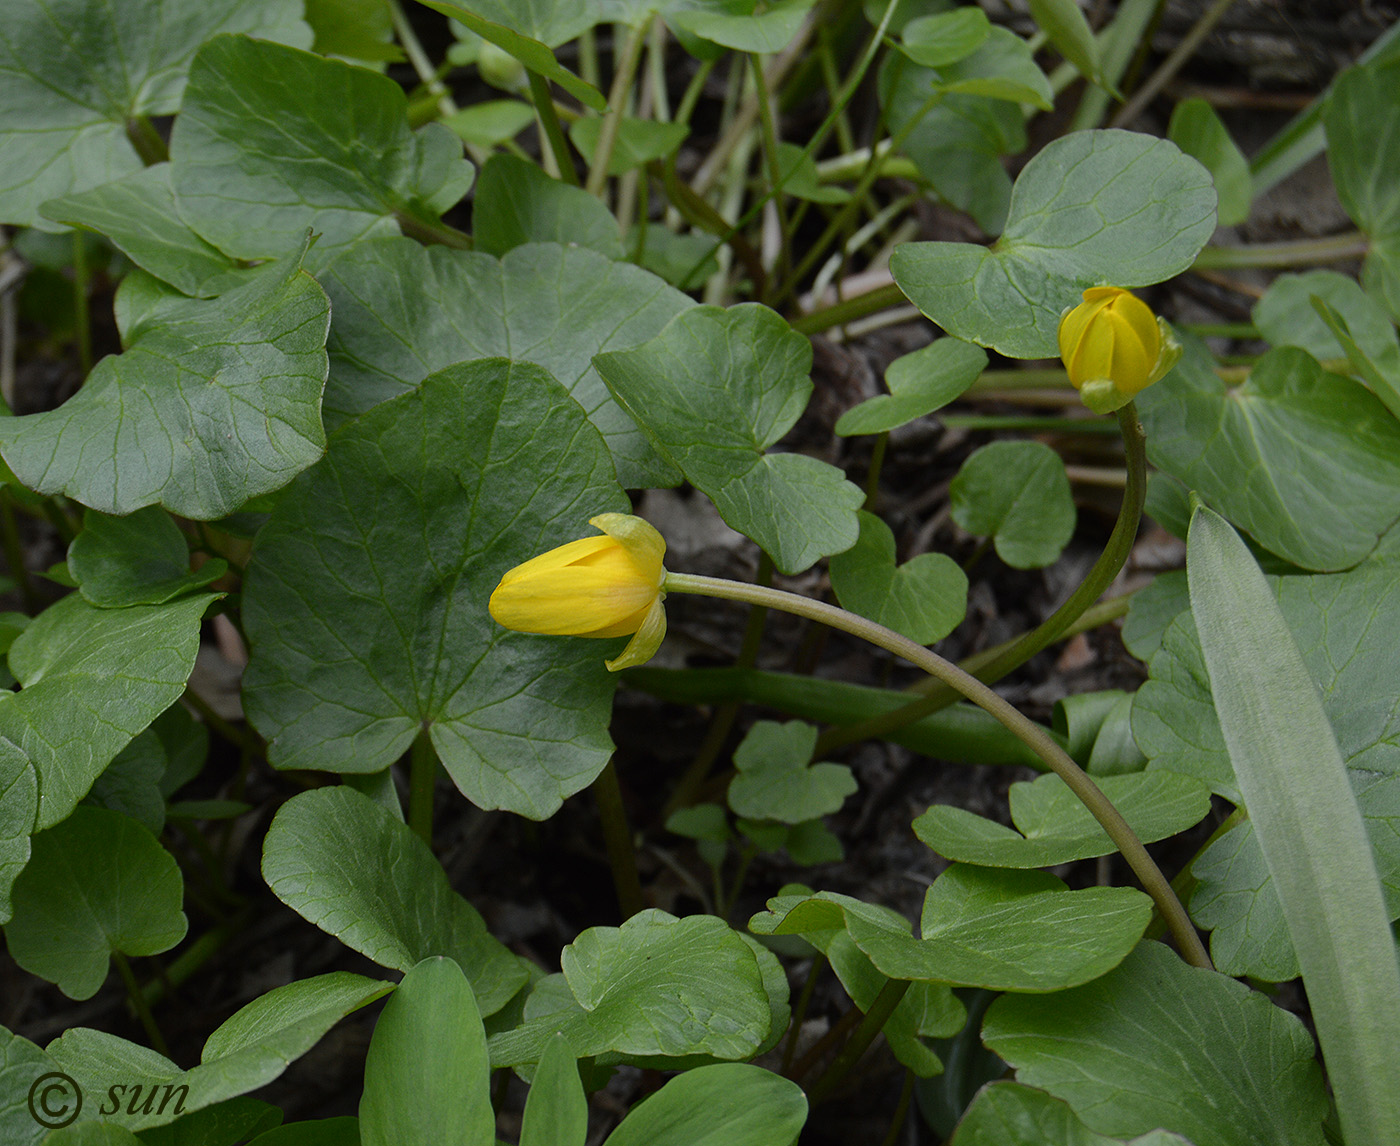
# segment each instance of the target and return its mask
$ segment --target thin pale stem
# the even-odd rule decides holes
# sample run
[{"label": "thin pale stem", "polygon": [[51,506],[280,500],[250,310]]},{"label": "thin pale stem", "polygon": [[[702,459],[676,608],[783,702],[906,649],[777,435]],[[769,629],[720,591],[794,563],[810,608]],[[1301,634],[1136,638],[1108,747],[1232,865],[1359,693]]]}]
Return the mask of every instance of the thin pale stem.
[{"label": "thin pale stem", "polygon": [[605,190],[609,167],[627,103],[627,96],[638,66],[651,23],[650,17],[631,29],[620,58],[616,63],[608,98],[608,109],[604,116],[595,150],[591,159],[585,188],[589,193],[601,198]]},{"label": "thin pale stem", "polygon": [[455,113],[458,109],[449,90],[430,61],[397,0],[387,0],[394,31],[410,63],[422,84],[436,99],[439,113],[445,116]]},{"label": "thin pale stem", "polygon": [[614,763],[611,759],[593,783],[592,790],[597,804],[606,849],[623,920],[628,919],[643,910],[644,903],[631,832]]},{"label": "thin pale stem", "polygon": [[1210,967],[1210,962],[1189,919],[1167,881],[1131,827],[1093,781],[1046,732],[980,680],[912,640],[881,625],[831,605],[780,590],[690,574],[668,573],[664,588],[669,592],[685,592],[754,604],[761,604],[813,620],[866,640],[909,661],[992,715],[1037,755],[1087,807],[1122,854],[1168,924],[1182,956],[1195,966]]},{"label": "thin pale stem", "polygon": [[1138,89],[1133,96],[1109,121],[1108,127],[1121,127],[1134,121],[1177,74],[1233,4],[1235,0],[1214,0],[1210,7],[1203,13],[1170,54]]},{"label": "thin pale stem", "polygon": [[579,180],[566,139],[555,108],[548,81],[533,71],[528,71],[528,77],[531,95],[542,134],[557,167],[559,176],[565,183],[578,186]]},{"label": "thin pale stem", "polygon": [[1364,257],[1370,249],[1369,239],[1362,231],[1350,231],[1336,235],[1304,240],[1225,247],[1206,247],[1199,253],[1192,267],[1194,271],[1216,269],[1286,267],[1345,261]]},{"label": "thin pale stem", "polygon": [[781,282],[791,264],[791,242],[785,200],[780,189],[783,178],[778,155],[778,136],[769,89],[765,80],[761,57],[751,52],[748,57],[757,94],[762,137],[765,156],[768,167],[772,201],[777,212],[781,238],[780,252],[773,278]]},{"label": "thin pale stem", "polygon": [[792,323],[793,328],[803,334],[816,334],[906,303],[906,297],[897,285],[889,284],[844,300],[795,319]]},{"label": "thin pale stem", "polygon": [[410,751],[409,802],[409,826],[428,846],[432,846],[434,792],[438,759],[428,728],[424,727],[419,731],[412,744]]}]

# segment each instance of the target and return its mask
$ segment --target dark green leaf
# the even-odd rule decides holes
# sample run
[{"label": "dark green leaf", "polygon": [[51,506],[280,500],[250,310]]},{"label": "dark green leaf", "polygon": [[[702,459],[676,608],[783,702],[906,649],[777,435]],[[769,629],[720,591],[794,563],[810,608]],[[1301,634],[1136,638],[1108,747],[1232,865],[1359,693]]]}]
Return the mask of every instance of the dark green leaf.
[{"label": "dark green leaf", "polygon": [[1007,995],[992,1004],[983,1027],[983,1040],[1017,1070],[1017,1080],[1065,1100],[1090,1130],[1124,1138],[1160,1128],[1212,1146],[1321,1146],[1327,1103],[1311,1037],[1298,1019],[1247,987],[1217,973],[1189,967],[1163,945],[1146,941],[1114,970],[1088,985],[1050,995]]},{"label": "dark green leaf", "polygon": [[590,362],[596,352],[633,346],[655,336],[675,314],[692,306],[691,300],[640,268],[609,261],[597,252],[548,244],[528,245],[508,252],[500,262],[476,253],[465,254],[398,239],[366,244],[337,261],[323,279],[333,302],[335,320],[331,335],[332,371],[326,394],[327,423],[332,425],[419,385],[428,374],[457,362],[500,355],[543,366],[581,403],[612,449],[620,481],[627,489],[675,484],[680,476],[656,454],[632,419],[616,405]]},{"label": "dark green leaf", "polygon": [[656,1093],[630,1111],[623,1123],[608,1137],[608,1146],[791,1146],[807,1119],[807,1099],[799,1086],[775,1073],[745,1063],[704,1065],[670,1080]]},{"label": "dark green leaf", "polygon": [[189,550],[185,536],[168,514],[157,506],[149,506],[125,517],[113,517],[90,510],[85,512],[83,530],[69,547],[68,566],[85,599],[102,607],[163,604],[178,596],[204,587],[227,572],[227,562],[219,558],[206,561],[197,571],[191,572]]},{"label": "dark green leaf", "polygon": [[1209,102],[1203,98],[1196,97],[1180,101],[1174,108],[1167,135],[1186,154],[1200,161],[1211,174],[1219,198],[1218,221],[1221,226],[1235,226],[1249,217],[1253,195],[1248,163]]},{"label": "dark green leaf", "polygon": [[[1124,1146],[1124,1139],[1107,1137],[1089,1130],[1067,1104],[1042,1091],[1010,1082],[994,1082],[982,1088],[961,1119],[949,1146],[1047,1146]],[[1133,1140],[1131,1146],[1192,1146],[1184,1138],[1164,1131],[1155,1131]]]},{"label": "dark green leaf", "polygon": [[903,52],[922,67],[939,68],[961,60],[975,52],[987,39],[992,27],[984,12],[978,7],[961,7],[947,12],[919,17],[907,22],[900,34]]},{"label": "dark green leaf", "polygon": [[594,195],[548,176],[535,164],[513,155],[493,155],[483,166],[474,198],[473,227],[477,251],[498,257],[523,244],[537,241],[579,245],[597,251],[611,259],[620,259],[624,255],[616,219]]},{"label": "dark green leaf", "polygon": [[646,432],[659,452],[712,500],[727,523],[759,543],[782,573],[793,574],[808,568],[818,558],[847,549],[858,539],[856,512],[864,497],[836,468],[804,455],[764,453],[797,421],[811,393],[811,344],[774,312],[758,304],[743,304],[727,309],[702,305],[679,313],[658,336],[632,350],[597,355],[593,361],[616,400]]},{"label": "dark green leaf", "polygon": [[449,886],[442,868],[423,841],[400,820],[359,793],[343,786],[303,793],[282,805],[265,838],[262,872],[275,895],[308,920],[380,965],[406,971],[432,955],[450,956],[471,978],[478,1009],[489,1015],[502,1008],[524,982],[525,974],[509,951],[489,935],[480,914]]},{"label": "dark green leaf", "polygon": [[979,448],[967,459],[950,485],[951,514],[956,523],[973,535],[993,538],[998,557],[1015,568],[1040,568],[1055,562],[1073,534],[1076,518],[1075,507],[1062,460],[1050,447],[1035,441],[999,441]]},{"label": "dark green leaf", "polygon": [[59,825],[33,836],[31,860],[15,881],[12,893],[14,916],[4,929],[10,954],[22,968],[55,984],[72,999],[92,998],[106,979],[112,954],[153,955],[170,949],[184,937],[189,924],[182,910],[183,884],[177,863],[148,830],[128,817],[102,808],[80,807]]},{"label": "dark green leaf", "polygon": [[836,423],[835,432],[839,435],[873,434],[890,430],[941,408],[962,395],[986,367],[987,355],[980,347],[957,339],[940,338],[921,349],[895,359],[886,369],[885,381],[890,393],[872,398],[845,412]]},{"label": "dark green leaf", "polygon": [[[685,124],[624,117],[619,123],[614,148],[608,163],[608,174],[621,175],[674,153],[689,134],[689,128]],[[569,131],[571,141],[591,167],[602,127],[602,118],[594,116],[577,119]]]},{"label": "dark green leaf", "polygon": [[1046,146],[1024,167],[1013,188],[1005,232],[992,248],[945,242],[904,244],[895,251],[890,267],[903,292],[926,314],[950,334],[1022,358],[1050,357],[1057,353],[1056,333],[1062,310],[1079,302],[1081,290],[1109,279],[1123,287],[1143,286],[1171,277],[1190,265],[1215,228],[1215,194],[1209,173],[1167,141],[1123,130],[1075,132]]},{"label": "dark green leaf", "polygon": [[320,398],[327,371],[325,344],[330,309],[325,295],[294,253],[214,300],[188,299],[164,304],[158,322],[143,324],[124,353],[100,361],[79,393],[54,411],[0,420],[0,452],[22,482],[42,493],[63,493],[104,514],[127,514],[157,502],[180,515],[206,521],[226,515],[254,496],[279,488],[322,455],[325,440],[320,418]]},{"label": "dark green leaf", "polygon": [[738,773],[728,786],[728,803],[736,814],[758,820],[772,820],[787,824],[796,824],[834,813],[858,787],[850,769],[844,765],[810,762],[818,734],[815,726],[795,721],[784,724],[768,721],[756,721],[732,756]]},{"label": "dark green leaf", "polygon": [[431,225],[469,190],[474,170],[461,156],[461,142],[439,123],[411,133],[406,119],[407,99],[399,85],[386,76],[336,60],[246,37],[224,36],[203,45],[191,66],[189,85],[171,139],[171,180],[180,214],[196,231],[229,256],[245,259],[278,257],[297,247],[309,227],[320,236],[310,258],[317,269],[325,266],[339,249],[370,236],[394,233],[398,217]]}]

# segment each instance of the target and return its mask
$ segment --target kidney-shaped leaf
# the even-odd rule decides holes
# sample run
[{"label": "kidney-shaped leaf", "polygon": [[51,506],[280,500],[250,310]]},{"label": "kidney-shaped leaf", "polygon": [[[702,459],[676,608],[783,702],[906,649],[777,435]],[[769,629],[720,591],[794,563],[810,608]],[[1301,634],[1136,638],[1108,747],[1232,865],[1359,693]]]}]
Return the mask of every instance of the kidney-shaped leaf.
[{"label": "kidney-shaped leaf", "polygon": [[1278,348],[1261,358],[1244,384],[1228,390],[1214,371],[1209,353],[1193,341],[1170,377],[1139,395],[1138,406],[1147,435],[1149,460],[1199,494],[1269,550],[1306,569],[1328,571],[1354,566],[1375,548],[1378,539],[1400,516],[1400,426],[1379,399],[1354,380],[1325,372],[1309,354],[1291,347]]},{"label": "kidney-shaped leaf", "polygon": [[1090,1129],[1122,1138],[1162,1128],[1211,1146],[1255,1146],[1262,1141],[1285,1146],[1323,1146],[1322,1123],[1328,1107],[1311,1037],[1298,1018],[1244,985],[1215,972],[1189,967],[1164,945],[1146,941],[1109,974],[1076,989],[1043,996],[1007,995],[992,1004],[983,1026],[983,1041],[1017,1070],[1017,1080],[1063,1099]]},{"label": "kidney-shaped leaf", "polygon": [[[1058,776],[1046,774],[1033,781],[1012,784],[1009,795],[1011,816],[1017,830],[954,806],[934,805],[912,825],[920,840],[949,860],[992,867],[1021,868],[1045,867],[1110,854],[1117,849],[1097,821]],[[1102,776],[1096,782],[1143,842],[1154,842],[1192,827],[1210,811],[1210,791],[1197,777],[1161,771]]]},{"label": "kidney-shaped leaf", "polygon": [[282,805],[266,835],[261,871],[275,895],[299,914],[380,965],[406,971],[432,955],[455,958],[471,981],[478,1008],[488,1016],[500,1009],[526,981],[524,972],[510,952],[489,934],[479,913],[450,887],[443,869],[422,839],[398,818],[351,788],[343,786],[304,792]]},{"label": "kidney-shaped leaf", "polygon": [[1075,132],[1048,145],[1026,165],[1013,188],[1006,228],[994,247],[944,242],[908,243],[896,249],[890,267],[900,288],[927,315],[950,334],[1019,358],[1051,357],[1057,353],[1056,334],[1061,311],[1079,301],[1082,289],[1106,282],[1129,288],[1163,281],[1188,267],[1214,230],[1216,197],[1209,172],[1170,142],[1120,130]]},{"label": "kidney-shaped leaf", "polygon": [[888,431],[940,408],[962,395],[987,366],[987,355],[981,347],[958,339],[940,338],[926,346],[894,360],[886,370],[885,380],[890,393],[872,398],[845,412],[838,420],[835,430],[838,435],[872,434]]},{"label": "kidney-shaped leaf", "polygon": [[296,0],[124,0],[119,4],[94,4],[84,0],[15,0],[7,5],[0,26],[0,103],[7,111],[0,128],[0,148],[7,158],[0,179],[0,220],[50,230],[57,229],[36,211],[44,200],[97,185],[139,169],[141,162],[125,131],[132,117],[173,114],[179,108],[190,61],[200,43],[221,32],[247,32],[268,39],[310,46],[311,36]]},{"label": "kidney-shaped leaf", "polygon": [[42,493],[63,493],[103,513],[124,515],[156,502],[183,516],[206,521],[225,516],[254,496],[280,488],[321,455],[325,440],[320,418],[320,399],[327,372],[326,340],[330,305],[316,281],[300,267],[301,255],[291,255],[215,299],[178,299],[162,304],[161,321],[140,327],[126,352],[101,360],[77,395],[56,410],[3,420],[0,424],[0,451],[21,482]]},{"label": "kidney-shaped leaf", "polygon": [[490,1040],[494,1066],[537,1062],[555,1031],[562,1032],[580,1057],[608,1052],[649,1059],[704,1055],[725,1059],[745,1059],[757,1054],[768,1038],[773,1014],[758,960],[742,936],[715,916],[692,916],[682,919],[648,908],[617,928],[591,927],[563,950],[561,963],[573,1002]]},{"label": "kidney-shaped leaf", "polygon": [[475,172],[461,154],[461,142],[444,125],[432,124],[415,134],[409,130],[404,89],[383,74],[297,49],[240,36],[220,36],[206,43],[193,60],[185,97],[171,137],[171,180],[180,214],[197,232],[227,255],[245,259],[279,257],[297,245],[309,226],[320,235],[311,260],[321,268],[337,250],[373,234],[393,234],[397,220],[431,226],[468,191]]},{"label": "kidney-shaped leaf", "polygon": [[598,355],[593,361],[613,395],[649,437],[659,452],[714,502],[725,522],[761,545],[783,574],[798,573],[821,557],[849,548],[859,536],[856,514],[864,495],[835,468],[806,455],[763,452],[790,429],[804,409],[811,393],[811,344],[773,311],[756,303],[728,308],[698,306],[678,314],[659,335],[635,349]]},{"label": "kidney-shaped leaf", "polygon": [[798,721],[784,723],[756,721],[732,756],[738,773],[730,784],[727,797],[731,808],[738,816],[796,824],[834,813],[858,787],[848,766],[829,763],[810,763],[818,734],[815,726]]},{"label": "kidney-shaped leaf", "polygon": [[505,631],[490,618],[485,604],[503,572],[541,552],[586,533],[589,516],[626,507],[607,449],[577,403],[538,366],[488,358],[442,370],[412,392],[370,410],[333,434],[326,458],[285,493],[258,538],[245,583],[244,620],[251,648],[243,695],[250,718],[269,741],[270,760],[276,767],[376,773],[397,759],[425,727],[448,774],[473,803],[543,819],[600,772],[612,751],[607,732],[614,683],[602,662],[616,647],[589,639],[548,637]]},{"label": "kidney-shaped leaf", "polygon": [[57,984],[70,999],[87,999],[96,993],[106,978],[112,954],[153,955],[170,949],[183,938],[189,924],[182,910],[183,884],[177,863],[146,828],[128,817],[102,808],[80,807],[61,823],[33,837],[31,861],[15,881],[12,896],[15,917],[4,928],[10,953],[21,968]]},{"label": "kidney-shaped leaf", "polygon": [[981,447],[968,458],[950,484],[951,513],[955,521],[971,534],[992,538],[999,557],[1014,568],[1041,568],[1055,562],[1072,536],[1076,519],[1074,503],[1064,464],[1052,448],[1036,441],[997,441]]},{"label": "kidney-shaped leaf", "polygon": [[612,450],[620,483],[629,489],[678,483],[678,472],[658,456],[631,418],[616,405],[592,365],[592,356],[602,350],[632,347],[656,335],[675,314],[693,305],[688,298],[642,268],[612,261],[595,251],[548,244],[531,244],[510,250],[499,262],[484,255],[424,247],[405,238],[366,243],[336,261],[322,279],[332,299],[334,318],[330,339],[331,374],[326,393],[327,424],[332,425],[417,386],[431,372],[461,361],[496,356],[534,363],[549,371],[583,407]]}]

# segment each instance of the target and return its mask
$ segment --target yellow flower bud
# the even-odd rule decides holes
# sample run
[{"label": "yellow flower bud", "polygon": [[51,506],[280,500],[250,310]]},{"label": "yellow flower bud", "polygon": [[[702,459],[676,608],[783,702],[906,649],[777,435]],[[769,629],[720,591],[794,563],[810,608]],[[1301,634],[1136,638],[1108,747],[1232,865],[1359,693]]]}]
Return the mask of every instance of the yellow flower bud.
[{"label": "yellow flower bud", "polygon": [[1166,375],[1182,352],[1166,322],[1153,314],[1149,307],[1129,291],[1115,287],[1096,287],[1083,291],[1083,302],[1062,314],[1058,334],[1060,353],[1072,385],[1079,391],[1086,406],[1098,413],[1109,413],[1127,404],[1136,394]]},{"label": "yellow flower bud", "polygon": [[540,555],[504,573],[487,606],[492,617],[504,627],[528,633],[606,638],[635,634],[619,657],[605,662],[611,672],[643,663],[655,653],[666,633],[662,586],[666,575],[662,564],[666,544],[658,531],[643,519],[628,514],[606,513],[589,519],[605,535],[573,541]]}]

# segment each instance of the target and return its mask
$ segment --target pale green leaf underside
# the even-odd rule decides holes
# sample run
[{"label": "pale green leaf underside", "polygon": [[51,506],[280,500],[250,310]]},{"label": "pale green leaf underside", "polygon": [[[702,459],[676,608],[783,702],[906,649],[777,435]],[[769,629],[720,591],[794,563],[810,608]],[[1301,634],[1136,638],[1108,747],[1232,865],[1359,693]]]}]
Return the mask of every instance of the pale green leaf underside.
[{"label": "pale green leaf underside", "polygon": [[1120,130],[1075,132],[1048,145],[1026,165],[1013,188],[1005,232],[993,248],[942,242],[904,244],[894,254],[890,267],[900,288],[928,316],[950,334],[1022,359],[1056,355],[1056,333],[1062,310],[1079,302],[1082,289],[1103,283],[1133,288],[1161,281],[1187,268],[1214,230],[1216,201],[1210,173],[1167,141]]},{"label": "pale green leaf underside", "polygon": [[335,262],[321,278],[332,301],[334,318],[330,337],[331,371],[325,398],[327,424],[331,426],[418,385],[428,374],[457,362],[496,356],[537,364],[550,372],[582,406],[613,452],[620,481],[627,489],[671,485],[680,479],[676,471],[659,457],[636,425],[613,401],[590,361],[599,351],[634,346],[656,335],[675,314],[692,306],[690,299],[639,267],[613,262],[597,252],[552,244],[530,244],[509,250],[500,261],[478,253],[455,252],[396,238],[365,244]]},{"label": "pale green leaf underside", "polygon": [[612,749],[607,733],[614,682],[602,664],[619,643],[509,632],[492,621],[485,604],[503,573],[538,553],[587,533],[591,515],[627,509],[603,441],[562,387],[537,366],[486,358],[439,371],[413,392],[377,406],[333,433],[325,459],[284,494],[259,537],[244,586],[243,616],[252,651],[242,694],[249,717],[269,741],[270,758],[276,767],[375,773],[396,760],[425,727],[443,764],[463,793],[476,804],[543,819],[600,772]]},{"label": "pale green leaf underside", "polygon": [[[1010,789],[1010,813],[1017,830],[951,805],[936,805],[914,821],[914,829],[921,841],[949,860],[986,866],[1016,868],[1045,867],[1114,853],[1117,849],[1097,821],[1057,775],[1045,775],[1032,782],[1017,782]],[[1210,811],[1210,789],[1197,778],[1155,769],[1149,773],[1100,776],[1098,785],[1144,843],[1151,843],[1190,828]]]},{"label": "pale green leaf underside", "polygon": [[0,452],[22,482],[41,493],[62,493],[103,513],[123,515],[156,502],[183,516],[205,521],[225,516],[250,498],[280,488],[319,457],[325,444],[319,404],[327,370],[325,343],[330,307],[320,287],[292,254],[215,299],[179,299],[163,304],[159,321],[141,327],[126,352],[101,360],[80,392],[54,411],[0,420]]}]

